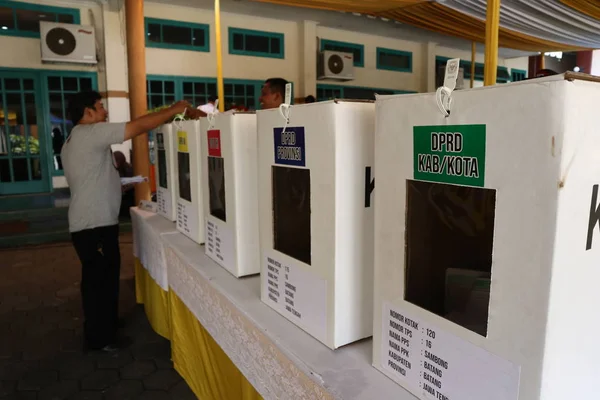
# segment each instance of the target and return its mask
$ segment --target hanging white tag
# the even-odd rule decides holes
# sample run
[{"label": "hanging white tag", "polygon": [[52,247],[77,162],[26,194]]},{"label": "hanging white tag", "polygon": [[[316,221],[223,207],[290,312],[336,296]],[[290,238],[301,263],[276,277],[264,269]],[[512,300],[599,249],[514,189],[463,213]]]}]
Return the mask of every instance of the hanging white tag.
[{"label": "hanging white tag", "polygon": [[219,99],[217,98],[215,101],[214,107],[215,111],[218,110],[219,103]]},{"label": "hanging white tag", "polygon": [[457,80],[459,72],[460,59],[458,58],[448,60],[446,66],[443,86],[439,87],[436,92],[436,102],[440,111],[447,117],[450,115],[450,110],[452,102],[452,93],[456,87]]},{"label": "hanging white tag", "polygon": [[459,72],[460,58],[455,58],[447,61],[443,86],[451,92],[455,89]]},{"label": "hanging white tag", "polygon": [[285,87],[285,96],[284,103],[290,105],[292,101],[292,83],[287,83]]}]

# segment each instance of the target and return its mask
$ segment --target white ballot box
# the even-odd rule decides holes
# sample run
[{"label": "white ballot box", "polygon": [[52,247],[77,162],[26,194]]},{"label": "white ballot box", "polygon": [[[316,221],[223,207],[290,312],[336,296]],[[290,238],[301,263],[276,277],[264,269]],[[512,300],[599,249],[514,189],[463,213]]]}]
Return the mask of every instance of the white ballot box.
[{"label": "white ballot box", "polygon": [[291,107],[289,122],[284,130],[285,120],[279,110],[258,111],[258,175],[261,259],[261,297],[264,302],[332,349],[372,335],[373,239],[372,173],[374,150],[374,106],[372,102],[348,101],[330,101]]},{"label": "white ballot box", "polygon": [[256,117],[255,113],[238,113],[228,112],[216,114],[211,126],[202,132],[202,149],[204,169],[203,178],[204,210],[206,230],[205,237],[205,250],[207,255],[237,277],[260,273],[260,254],[258,220],[257,146]]},{"label": "white ballot box", "polygon": [[206,124],[206,118],[201,121],[195,120],[173,122],[173,128],[176,132],[177,140],[177,167],[178,181],[177,216],[177,229],[191,239],[200,244],[204,243],[204,228],[203,197],[201,179],[205,164],[201,162],[201,123]]},{"label": "white ballot box", "polygon": [[595,398],[597,380],[600,375],[600,347],[598,343],[600,291],[600,213],[598,189],[600,182],[600,134],[597,108],[600,103],[600,85],[587,75],[573,73],[518,83],[454,92],[448,118],[437,108],[436,93],[378,97],[377,104],[375,219],[375,259],[374,366],[421,399],[484,400],[555,400]]},{"label": "white ballot box", "polygon": [[155,131],[156,147],[156,158],[157,192],[157,199],[158,213],[171,221],[176,221],[176,207],[178,188],[178,183],[175,164],[177,147],[177,141],[176,136],[173,131],[173,124],[164,124]]}]

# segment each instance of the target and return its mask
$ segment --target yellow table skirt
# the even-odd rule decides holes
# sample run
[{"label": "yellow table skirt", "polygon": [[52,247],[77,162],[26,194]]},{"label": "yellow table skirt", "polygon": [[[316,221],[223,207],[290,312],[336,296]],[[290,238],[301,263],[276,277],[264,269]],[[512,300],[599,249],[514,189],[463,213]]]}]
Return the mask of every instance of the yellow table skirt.
[{"label": "yellow table skirt", "polygon": [[204,400],[261,400],[262,398],[206,330],[202,326],[197,319],[178,296],[171,290],[168,294],[170,302],[172,329],[171,345],[173,362],[176,370],[185,380],[198,398]]},{"label": "yellow table skirt", "polygon": [[263,400],[260,395],[247,380],[206,330],[202,326],[193,314],[173,291],[164,291],[154,280],[136,257],[135,259],[135,275],[136,299],[139,304],[144,304],[146,315],[152,327],[157,333],[171,341],[172,357],[175,369],[184,379],[198,398],[204,400]]},{"label": "yellow table skirt", "polygon": [[148,319],[155,332],[167,339],[171,340],[171,330],[170,307],[169,303],[168,292],[164,291],[153,279],[142,265],[138,258],[135,258],[135,276],[136,298],[137,303],[144,304],[144,308]]}]

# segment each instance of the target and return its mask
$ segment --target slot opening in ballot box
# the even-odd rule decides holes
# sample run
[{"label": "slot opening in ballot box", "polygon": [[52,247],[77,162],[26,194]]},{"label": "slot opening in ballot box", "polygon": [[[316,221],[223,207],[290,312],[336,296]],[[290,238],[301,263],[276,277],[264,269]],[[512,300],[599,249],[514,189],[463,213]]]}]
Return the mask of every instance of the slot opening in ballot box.
[{"label": "slot opening in ballot box", "polygon": [[405,300],[477,333],[483,336],[487,335],[490,280],[491,279],[495,198],[495,191],[490,189],[408,180],[406,184],[407,196],[405,286]]}]

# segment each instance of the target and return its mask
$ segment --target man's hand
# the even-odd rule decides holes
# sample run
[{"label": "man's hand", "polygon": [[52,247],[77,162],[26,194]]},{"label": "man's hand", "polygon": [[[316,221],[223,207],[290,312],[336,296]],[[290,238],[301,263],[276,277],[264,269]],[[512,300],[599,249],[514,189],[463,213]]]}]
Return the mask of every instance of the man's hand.
[{"label": "man's hand", "polygon": [[180,100],[168,108],[171,110],[173,116],[179,114],[183,113],[185,111],[187,115],[189,111],[189,109],[193,109],[192,105],[187,101],[185,100]]}]

